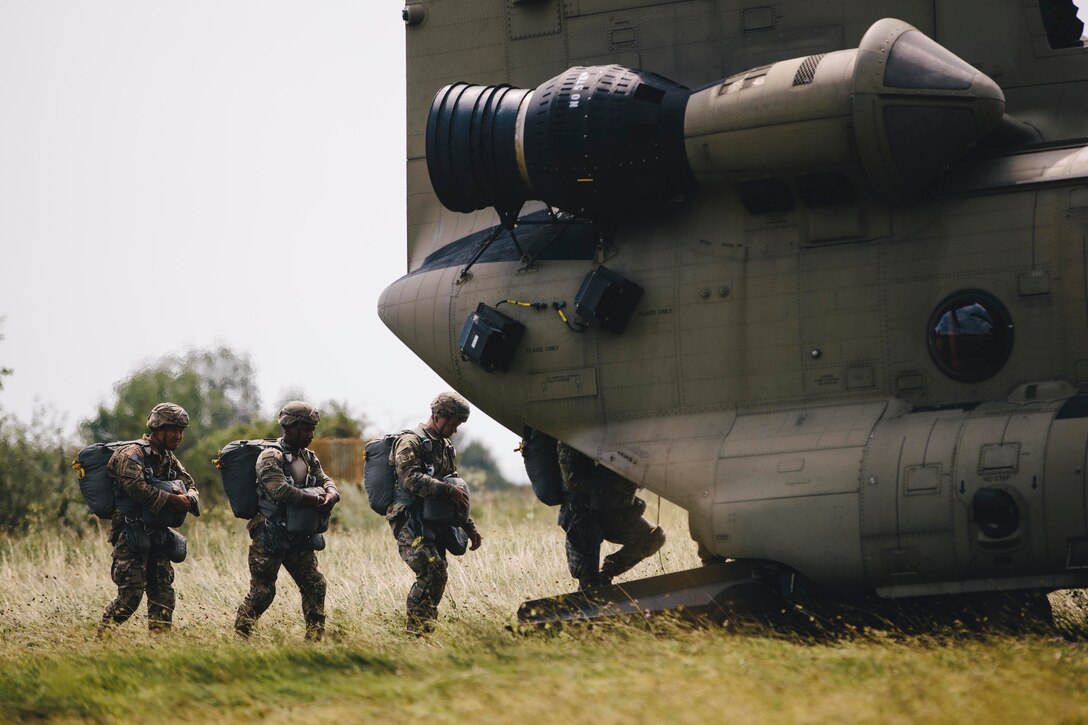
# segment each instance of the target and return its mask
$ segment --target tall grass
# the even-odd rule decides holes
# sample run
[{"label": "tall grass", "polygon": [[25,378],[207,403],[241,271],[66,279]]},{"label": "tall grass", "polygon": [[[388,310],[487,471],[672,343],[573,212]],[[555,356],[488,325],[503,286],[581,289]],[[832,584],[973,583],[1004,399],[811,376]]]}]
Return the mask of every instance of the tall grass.
[{"label": "tall grass", "polygon": [[[538,504],[527,491],[483,495],[473,511],[484,538],[483,547],[462,557],[450,556],[449,583],[441,611],[444,622],[468,621],[499,627],[511,623],[522,600],[571,590],[574,584],[565,567],[562,532],[555,523],[556,511]],[[0,610],[14,616],[0,618],[0,630],[5,648],[21,641],[64,645],[72,638],[93,634],[93,623],[116,590],[109,577],[111,546],[105,541],[109,525],[104,521],[95,534],[84,536],[52,532],[0,540]],[[380,637],[396,629],[414,576],[398,556],[388,525],[356,496],[348,496],[327,539],[328,548],[317,555],[328,582],[327,610],[332,631]],[[249,576],[246,557],[249,540],[242,521],[224,516],[225,507],[218,507],[201,519],[190,518],[182,530],[189,540],[189,559],[175,566],[178,600],[174,628],[188,637],[232,637],[233,612],[248,589]],[[671,534],[664,550],[624,576],[629,579],[697,566],[695,547],[688,536],[683,511],[666,503],[661,509],[661,521]],[[281,573],[276,600],[258,624],[256,639],[289,640],[303,631],[298,591],[286,573]],[[146,624],[142,611],[121,629],[126,638]],[[649,515],[656,518],[656,496]]]},{"label": "tall grass", "polygon": [[[449,584],[437,633],[421,641],[404,635],[403,606],[413,576],[396,553],[387,525],[365,507],[361,495],[347,496],[320,562],[328,581],[329,641],[305,644],[298,591],[287,575],[281,575],[278,596],[248,643],[237,639],[230,625],[248,585],[244,524],[217,510],[185,526],[191,559],[176,566],[178,599],[174,633],[151,637],[143,611],[105,640],[93,636],[102,608],[113,595],[106,536],[42,533],[0,540],[0,720],[47,718],[104,721],[300,719],[410,721],[425,717],[442,721],[548,722],[591,718],[598,722],[690,722],[963,721],[978,718],[1088,722],[1088,653],[1057,636],[885,637],[880,631],[826,645],[756,630],[742,634],[684,626],[666,620],[613,624],[531,634],[508,631],[520,601],[571,589],[555,514],[519,491],[481,499],[473,512],[485,538],[482,549],[451,560]],[[663,551],[624,577],[639,578],[698,565],[682,511],[665,504],[659,511],[670,538]],[[1081,616],[1077,594],[1061,600],[1069,617]],[[657,512],[656,497],[649,496],[651,519]]]}]

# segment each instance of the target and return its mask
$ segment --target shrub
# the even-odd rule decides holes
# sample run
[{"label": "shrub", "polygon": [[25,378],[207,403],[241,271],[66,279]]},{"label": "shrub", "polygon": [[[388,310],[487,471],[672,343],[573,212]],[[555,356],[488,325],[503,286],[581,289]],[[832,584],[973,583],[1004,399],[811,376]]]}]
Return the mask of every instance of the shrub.
[{"label": "shrub", "polygon": [[36,413],[30,425],[25,425],[10,415],[0,412],[0,528],[3,532],[24,531],[43,526],[85,529],[93,520],[79,492],[76,477],[71,465],[77,445],[63,438],[58,425],[44,422],[42,413]]}]

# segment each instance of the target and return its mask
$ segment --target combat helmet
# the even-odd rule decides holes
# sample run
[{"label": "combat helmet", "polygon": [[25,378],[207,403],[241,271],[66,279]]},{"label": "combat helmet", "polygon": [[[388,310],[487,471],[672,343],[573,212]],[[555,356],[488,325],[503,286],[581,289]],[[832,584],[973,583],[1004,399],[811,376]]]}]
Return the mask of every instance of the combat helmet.
[{"label": "combat helmet", "polygon": [[293,400],[286,403],[280,410],[278,420],[280,425],[285,428],[297,423],[305,423],[316,426],[320,419],[320,414],[316,408],[307,402],[299,400]]},{"label": "combat helmet", "polygon": [[464,422],[469,418],[470,410],[470,404],[465,398],[455,391],[447,391],[441,393],[435,397],[431,404],[431,411],[433,416],[438,417],[455,418]]},{"label": "combat helmet", "polygon": [[176,426],[182,428],[186,428],[190,421],[188,413],[181,406],[174,403],[166,402],[156,405],[151,411],[147,420],[147,425],[148,429],[153,431],[165,426]]}]

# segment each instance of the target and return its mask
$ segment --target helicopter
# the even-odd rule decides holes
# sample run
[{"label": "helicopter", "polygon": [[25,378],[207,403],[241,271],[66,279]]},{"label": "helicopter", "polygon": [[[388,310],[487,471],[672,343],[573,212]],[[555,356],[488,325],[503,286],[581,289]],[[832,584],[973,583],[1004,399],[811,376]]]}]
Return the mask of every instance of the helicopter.
[{"label": "helicopter", "polygon": [[1088,56],[1076,7],[1067,0],[783,0],[426,0],[403,7],[407,41],[407,271],[381,294],[378,315],[400,340],[451,385],[511,431],[533,430],[562,442],[688,511],[690,534],[714,566],[625,584],[601,599],[552,608],[527,602],[521,619],[594,616],[609,612],[718,606],[754,583],[786,596],[802,582],[835,592],[867,592],[888,600],[993,592],[1045,592],[1088,585]]}]

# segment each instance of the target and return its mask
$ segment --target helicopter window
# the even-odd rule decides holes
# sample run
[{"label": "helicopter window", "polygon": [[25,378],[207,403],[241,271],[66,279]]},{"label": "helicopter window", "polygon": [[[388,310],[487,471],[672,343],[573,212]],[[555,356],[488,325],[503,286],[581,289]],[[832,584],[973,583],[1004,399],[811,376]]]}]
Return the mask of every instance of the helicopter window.
[{"label": "helicopter window", "polygon": [[1013,342],[1013,325],[1008,311],[994,296],[979,290],[967,290],[953,294],[940,304],[931,316],[928,327],[928,346],[932,359],[945,375],[960,382],[978,382],[990,378],[1002,368],[1010,355]]},{"label": "helicopter window", "polygon": [[1050,46],[1054,49],[1080,47],[1084,45],[1083,38],[1084,24],[1078,17],[1078,8],[1072,0],[1040,0],[1039,7],[1045,29]]}]

